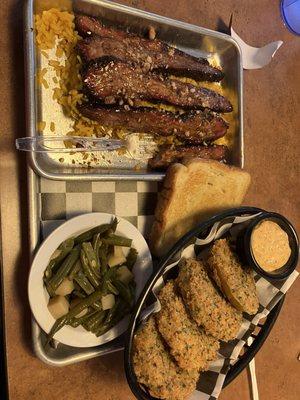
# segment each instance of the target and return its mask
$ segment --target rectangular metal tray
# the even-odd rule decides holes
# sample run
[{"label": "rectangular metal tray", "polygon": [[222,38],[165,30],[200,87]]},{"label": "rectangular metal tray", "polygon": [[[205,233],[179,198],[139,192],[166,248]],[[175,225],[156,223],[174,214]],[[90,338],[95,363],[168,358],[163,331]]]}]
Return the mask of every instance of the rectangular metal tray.
[{"label": "rectangular metal tray", "polygon": [[[243,84],[242,79],[243,71],[239,46],[230,36],[200,27],[103,0],[74,0],[69,2],[75,11],[95,16],[100,18],[109,24],[122,27],[130,27],[130,30],[139,34],[143,34],[148,30],[150,25],[155,28],[158,38],[194,56],[214,58],[222,68],[225,74],[225,78],[221,83],[224,94],[229,96],[234,106],[234,115],[230,123],[234,140],[231,153],[231,163],[238,166],[243,167],[244,158],[243,151],[243,99],[242,94]],[[149,172],[145,169],[138,170],[130,169],[130,165],[124,161],[116,160],[114,167],[103,166],[94,166],[90,168],[86,168],[76,165],[72,166],[71,162],[62,163],[52,156],[43,154],[31,153],[29,157],[32,168],[40,175],[48,179],[73,180],[160,180],[164,177],[164,173]],[[27,121],[27,135],[34,137],[37,133],[37,122],[41,120],[41,109],[53,107],[45,97],[45,91],[38,87],[35,79],[39,63],[36,52],[34,26],[34,13],[36,8],[42,10],[57,6],[58,1],[27,0],[25,11],[25,52],[27,99],[26,103]]]}]

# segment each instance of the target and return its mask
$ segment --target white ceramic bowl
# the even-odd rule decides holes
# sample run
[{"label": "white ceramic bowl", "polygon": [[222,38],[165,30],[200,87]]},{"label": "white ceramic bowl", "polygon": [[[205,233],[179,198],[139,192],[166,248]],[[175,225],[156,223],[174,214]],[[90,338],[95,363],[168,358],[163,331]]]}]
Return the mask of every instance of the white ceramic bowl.
[{"label": "white ceramic bowl", "polygon": [[[48,334],[55,321],[47,307],[49,296],[43,282],[43,275],[50,258],[53,253],[63,241],[99,225],[110,223],[115,216],[111,214],[103,213],[89,213],[74,218],[67,221],[51,233],[41,245],[34,258],[29,275],[28,290],[29,300],[32,312],[39,326]],[[133,239],[133,245],[138,252],[137,260],[133,269],[136,283],[136,300],[152,272],[152,258],[147,244],[143,236],[134,225],[124,219],[117,217],[118,221],[117,234]],[[114,339],[123,333],[127,328],[129,320],[129,316],[127,316],[110,330],[100,337],[97,337],[80,326],[76,328],[65,326],[54,335],[54,339],[66,345],[77,347],[91,347],[103,344]]]}]

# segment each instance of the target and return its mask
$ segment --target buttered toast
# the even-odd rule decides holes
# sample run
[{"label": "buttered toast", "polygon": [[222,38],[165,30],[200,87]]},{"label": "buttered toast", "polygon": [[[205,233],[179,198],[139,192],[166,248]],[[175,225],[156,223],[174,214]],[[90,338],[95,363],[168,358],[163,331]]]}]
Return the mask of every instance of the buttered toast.
[{"label": "buttered toast", "polygon": [[163,188],[159,196],[155,214],[155,218],[150,235],[149,241],[151,249],[154,255],[159,256],[163,255],[187,232],[212,215],[223,210],[239,206],[243,201],[251,180],[249,173],[236,167],[226,165],[213,160],[194,159],[181,163],[177,163],[170,166],[165,177]]}]

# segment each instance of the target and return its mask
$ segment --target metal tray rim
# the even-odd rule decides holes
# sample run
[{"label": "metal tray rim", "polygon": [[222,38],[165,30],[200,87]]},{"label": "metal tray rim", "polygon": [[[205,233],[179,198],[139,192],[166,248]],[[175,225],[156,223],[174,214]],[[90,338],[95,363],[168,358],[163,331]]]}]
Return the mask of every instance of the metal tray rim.
[{"label": "metal tray rim", "polygon": [[[239,151],[240,167],[244,168],[244,145],[243,122],[243,73],[241,49],[236,40],[226,34],[163,16],[105,0],[90,0],[90,2],[99,6],[104,6],[111,9],[122,12],[129,12],[135,15],[144,17],[148,19],[171,24],[174,26],[194,31],[216,37],[231,43],[235,46],[238,52],[239,68],[238,96],[239,102]],[[33,41],[33,33],[31,28],[33,21],[33,0],[26,0],[24,10],[24,35],[26,90],[26,127],[29,136],[35,136],[35,113],[36,105],[34,68],[35,70],[35,49]],[[164,173],[147,173],[139,174],[134,172],[129,175],[123,172],[105,173],[104,174],[89,172],[80,175],[69,173],[54,173],[48,172],[42,169],[37,160],[35,153],[29,153],[28,158],[29,162],[34,171],[39,175],[47,179],[62,180],[113,181],[122,180],[161,181],[165,175]]]}]

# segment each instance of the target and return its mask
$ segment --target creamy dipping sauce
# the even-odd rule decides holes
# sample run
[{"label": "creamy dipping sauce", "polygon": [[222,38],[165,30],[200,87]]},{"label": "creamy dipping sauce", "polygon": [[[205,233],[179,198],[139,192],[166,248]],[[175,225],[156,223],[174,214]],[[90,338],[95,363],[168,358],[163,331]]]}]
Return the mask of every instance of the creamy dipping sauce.
[{"label": "creamy dipping sauce", "polygon": [[258,224],[253,230],[251,237],[251,245],[253,256],[260,267],[266,271],[271,272],[280,268],[286,264],[291,254],[291,250],[287,233],[276,223],[269,220],[265,220]]}]

